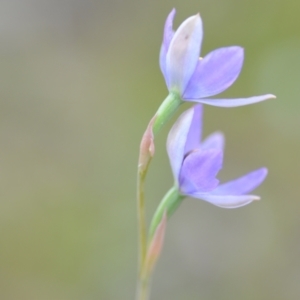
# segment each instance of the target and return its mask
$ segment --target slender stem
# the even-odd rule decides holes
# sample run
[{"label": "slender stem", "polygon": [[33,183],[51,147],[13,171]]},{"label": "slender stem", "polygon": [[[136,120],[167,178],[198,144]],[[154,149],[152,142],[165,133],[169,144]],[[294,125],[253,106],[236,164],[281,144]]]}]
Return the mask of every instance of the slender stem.
[{"label": "slender stem", "polygon": [[137,291],[136,300],[149,300],[150,294],[150,279],[149,277],[142,279],[139,280],[139,282]]},{"label": "slender stem", "polygon": [[[142,163],[139,161],[138,171],[137,186],[137,206],[139,234],[139,272],[138,287],[140,297],[145,297],[143,298],[137,298],[140,300],[146,300],[148,292],[148,280],[142,279],[143,275],[143,269],[145,261],[147,248],[147,234],[145,214],[144,184],[150,162],[154,153],[153,151],[152,157],[150,154],[147,161]],[[167,97],[163,102],[157,111],[153,119],[153,124],[150,129],[153,135],[153,140],[159,132],[163,126],[171,117],[175,113],[178,108],[183,102],[179,94],[175,93],[170,93]],[[142,149],[140,149],[140,157],[145,157],[145,153],[141,153]],[[147,152],[146,155],[147,158]]]},{"label": "slender stem", "polygon": [[166,210],[167,214],[168,219],[176,210],[182,202],[185,197],[185,196],[180,194],[178,188],[175,186],[168,191],[160,203],[158,207],[155,212],[151,222],[149,233],[149,235],[150,241],[153,236],[157,227],[161,221],[163,215]]},{"label": "slender stem", "polygon": [[[149,237],[149,245],[158,226],[161,222],[163,215],[166,210],[167,216],[170,217],[175,211],[181,203],[185,197],[179,193],[178,187],[174,186],[167,193],[162,200],[157,209],[152,220],[150,228]],[[138,282],[136,300],[149,300],[150,290],[150,282],[152,275],[153,270],[153,266],[148,266],[145,259],[143,264]]]},{"label": "slender stem", "polygon": [[145,173],[143,172],[139,172],[138,175],[137,193],[137,197],[138,201],[137,201],[139,232],[140,253],[139,262],[139,277],[141,277],[143,271],[143,267],[146,255],[147,245],[147,231],[146,227],[145,210],[144,188],[145,177]]}]

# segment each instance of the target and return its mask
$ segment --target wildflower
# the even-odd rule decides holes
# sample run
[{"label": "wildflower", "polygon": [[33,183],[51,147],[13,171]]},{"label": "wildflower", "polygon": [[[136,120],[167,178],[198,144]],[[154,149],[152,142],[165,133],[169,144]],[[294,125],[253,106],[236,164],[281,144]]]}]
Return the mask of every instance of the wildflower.
[{"label": "wildflower", "polygon": [[167,149],[176,185],[181,195],[189,196],[207,201],[217,206],[225,208],[234,208],[246,205],[250,203],[254,200],[259,200],[260,197],[248,194],[263,182],[267,174],[267,169],[263,168],[253,171],[235,180],[219,185],[219,181],[216,176],[222,167],[223,159],[224,137],[222,133],[218,132],[214,133],[209,136],[202,142],[200,142],[201,134],[202,104],[198,104],[185,112],[181,115],[172,128],[169,134],[167,142]]},{"label": "wildflower", "polygon": [[229,99],[207,99],[207,97],[213,96],[222,92],[232,85],[239,75],[242,68],[244,55],[243,48],[236,46],[220,48],[213,51],[206,55],[203,59],[199,57],[203,34],[202,25],[202,21],[199,14],[188,18],[180,25],[176,32],[173,31],[173,21],[175,14],[175,9],[173,9],[167,18],[165,23],[163,41],[160,53],[160,67],[163,74],[170,93],[177,94],[182,100],[207,104],[222,107],[233,107],[247,105],[276,97],[270,94],[247,98]]}]

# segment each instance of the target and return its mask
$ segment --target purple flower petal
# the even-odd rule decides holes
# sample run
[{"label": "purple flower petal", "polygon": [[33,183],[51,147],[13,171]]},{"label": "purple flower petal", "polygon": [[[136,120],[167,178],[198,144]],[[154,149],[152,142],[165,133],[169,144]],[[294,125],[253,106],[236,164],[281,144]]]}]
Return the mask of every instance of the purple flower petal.
[{"label": "purple flower petal", "polygon": [[224,196],[217,195],[213,195],[210,193],[205,194],[197,193],[193,193],[195,194],[190,194],[189,196],[203,200],[220,207],[223,208],[228,208],[228,209],[232,208],[236,208],[244,206],[250,203],[255,200],[260,200],[260,197],[253,195],[239,195],[241,196],[233,195],[222,195]]},{"label": "purple flower petal", "polygon": [[163,42],[161,46],[160,55],[160,67],[163,74],[166,80],[167,83],[168,81],[166,78],[166,57],[169,46],[174,35],[173,26],[173,20],[175,16],[177,10],[173,9],[172,10],[169,14],[166,20],[164,28]]},{"label": "purple flower petal", "polygon": [[242,68],[244,56],[244,52],[243,48],[236,46],[220,48],[211,52],[202,59],[198,60],[197,66],[193,75],[191,78],[183,95],[183,99],[198,99],[215,95],[222,92],[232,85],[239,75]]},{"label": "purple flower petal", "polygon": [[173,25],[173,21],[176,13],[176,11],[174,7],[171,12],[169,14],[166,20],[164,29],[163,44],[163,45],[167,52],[169,48],[169,46],[174,35]]},{"label": "purple flower petal", "polygon": [[201,19],[199,15],[194,16],[190,17],[183,22],[177,30],[170,44],[169,49],[167,53],[166,60],[166,75],[167,85],[170,90],[176,91],[182,93],[185,89],[187,84],[195,70],[199,56],[203,33],[202,28],[202,23]]},{"label": "purple flower petal", "polygon": [[274,99],[277,97],[271,94],[266,94],[268,95],[264,95],[246,98],[228,99],[200,99],[186,100],[189,101],[206,104],[213,106],[222,107],[234,107],[243,106],[256,103],[259,102],[270,99]]},{"label": "purple flower petal", "polygon": [[215,177],[221,168],[222,168],[223,154],[221,150],[208,149],[210,150],[196,150],[191,152],[184,160],[180,173],[180,177],[179,181],[182,194],[189,194],[195,192],[208,192],[216,188],[219,182]]},{"label": "purple flower petal", "polygon": [[193,118],[191,124],[187,138],[185,148],[185,153],[187,153],[198,148],[200,148],[200,144],[202,131],[202,121],[203,107],[201,104],[197,104],[199,105],[196,105],[191,108],[194,112],[193,114]]},{"label": "purple flower petal", "polygon": [[182,114],[175,123],[171,129],[168,136],[167,141],[167,150],[174,177],[176,183],[178,184],[179,175],[185,153],[185,147],[187,139],[192,122],[194,113],[194,109],[189,109]]},{"label": "purple flower petal", "polygon": [[205,139],[201,144],[201,149],[217,149],[224,150],[225,144],[225,138],[222,132],[214,132]]},{"label": "purple flower petal", "polygon": [[257,187],[263,182],[267,175],[268,171],[265,167],[260,169],[256,170],[249,173],[239,178],[221,185],[216,188],[212,193],[212,194],[217,195],[240,195],[249,193]]}]

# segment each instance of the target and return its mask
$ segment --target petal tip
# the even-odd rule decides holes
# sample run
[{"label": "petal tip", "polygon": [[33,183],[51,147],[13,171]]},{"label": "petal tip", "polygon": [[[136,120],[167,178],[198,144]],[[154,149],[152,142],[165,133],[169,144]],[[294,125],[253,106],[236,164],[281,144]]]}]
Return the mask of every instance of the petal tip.
[{"label": "petal tip", "polygon": [[244,47],[238,46],[238,45],[236,46],[232,46],[236,52],[236,55],[237,53],[240,57],[241,55],[242,61],[243,63],[245,52],[245,51]]},{"label": "petal tip", "polygon": [[237,45],[232,46],[227,48],[235,48],[236,50],[244,52],[245,51],[244,47]]},{"label": "petal tip", "polygon": [[262,98],[260,99],[264,99],[261,101],[267,100],[274,99],[278,98],[274,95],[272,94],[265,94],[267,95],[259,96],[257,96]]},{"label": "petal tip", "polygon": [[185,20],[184,23],[186,22],[187,24],[189,23],[193,24],[194,22],[195,26],[201,26],[201,20],[200,13],[197,13],[197,14],[190,17]]},{"label": "petal tip", "polygon": [[268,174],[268,169],[265,167],[261,167],[263,168],[260,168],[255,171],[253,171],[253,174],[257,174],[255,175],[259,177],[262,178],[262,181],[265,179]]},{"label": "petal tip", "polygon": [[174,17],[176,13],[176,9],[174,7],[169,14],[170,15],[173,17]]},{"label": "petal tip", "polygon": [[264,96],[266,100],[269,99],[276,99],[277,97],[275,95],[271,94],[267,94]]},{"label": "petal tip", "polygon": [[244,58],[245,51],[244,47],[238,46],[237,46],[239,49],[244,60]]}]

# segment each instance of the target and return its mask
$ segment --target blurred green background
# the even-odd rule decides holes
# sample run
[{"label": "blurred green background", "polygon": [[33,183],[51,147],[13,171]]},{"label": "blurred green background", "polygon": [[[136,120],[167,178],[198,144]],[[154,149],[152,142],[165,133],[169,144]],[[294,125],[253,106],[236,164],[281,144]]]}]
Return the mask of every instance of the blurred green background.
[{"label": "blurred green background", "polygon": [[[0,275],[0,300],[100,300],[134,299],[137,262],[137,244],[135,183],[139,141],[148,122],[168,92],[157,63],[165,18],[174,6],[177,10],[175,28],[190,15],[201,12],[205,31],[202,55],[218,47],[240,45],[245,48],[245,64],[239,80],[221,96],[229,97],[251,96],[268,93],[277,94],[277,99],[250,106],[228,109],[205,107],[204,135],[222,129],[227,139],[224,168],[219,176],[223,180],[232,179],[261,166],[269,167],[269,177],[256,193],[262,196],[262,201],[234,210],[224,210],[195,199],[187,199],[168,224],[165,247],[154,276],[152,299],[251,300],[300,299],[300,203],[299,199],[300,105],[300,0],[167,0],[163,1],[105,0],[11,0],[0,2]],[[165,141],[171,121],[156,140],[156,154],[147,181],[147,209],[148,221],[160,200],[173,181],[165,149]]]}]

